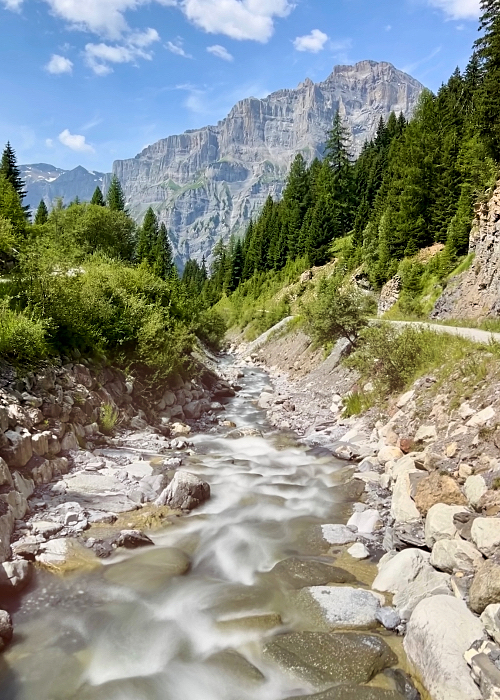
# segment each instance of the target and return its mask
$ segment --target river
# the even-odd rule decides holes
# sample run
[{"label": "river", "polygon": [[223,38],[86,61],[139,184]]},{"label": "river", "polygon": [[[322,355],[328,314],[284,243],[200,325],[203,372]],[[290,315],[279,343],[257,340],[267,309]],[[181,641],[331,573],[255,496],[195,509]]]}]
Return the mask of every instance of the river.
[{"label": "river", "polygon": [[[194,454],[186,458],[183,467],[210,482],[212,497],[203,507],[150,534],[156,546],[115,555],[94,570],[63,578],[40,570],[32,587],[12,611],[16,639],[4,655],[0,700],[277,700],[315,691],[313,686],[288,674],[262,655],[263,643],[278,632],[309,629],[311,622],[292,605],[290,590],[272,567],[291,556],[332,565],[339,554],[321,539],[321,524],[346,522],[350,508],[345,486],[346,464],[300,445],[291,434],[272,432],[265,422],[265,412],[256,407],[256,400],[269,378],[257,368],[245,368],[241,392],[227,402],[224,418],[234,422],[242,430],[260,431],[262,435],[230,435],[231,429],[192,436]],[[368,575],[373,564],[361,564],[358,579]],[[183,575],[171,575],[183,570],[188,557],[191,568]]]}]

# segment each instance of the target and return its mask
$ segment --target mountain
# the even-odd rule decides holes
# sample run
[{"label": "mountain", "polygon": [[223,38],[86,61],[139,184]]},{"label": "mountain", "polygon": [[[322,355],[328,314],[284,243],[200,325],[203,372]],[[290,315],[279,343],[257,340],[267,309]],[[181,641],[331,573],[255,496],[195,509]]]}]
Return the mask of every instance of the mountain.
[{"label": "mountain", "polygon": [[365,60],[352,66],[336,66],[326,81],[315,84],[308,78],[295,89],[283,89],[261,99],[251,97],[237,103],[227,117],[214,126],[208,126],[165,138],[149,146],[134,158],[114,162],[113,171],[121,180],[130,213],[140,221],[148,207],[152,206],[170,230],[177,261],[182,264],[189,256],[201,260],[202,254],[208,258],[213,245],[222,236],[226,241],[231,233],[242,233],[250,217],[257,214],[269,194],[276,198],[281,195],[290,164],[297,153],[301,151],[308,162],[323,153],[326,132],[331,126],[335,113],[338,109],[352,132],[353,153],[358,155],[364,142],[374,136],[380,117],[386,119],[392,111],[411,117],[423,88],[419,82],[388,63]]},{"label": "mountain", "polygon": [[97,186],[102,187],[103,183],[104,173],[89,171],[82,166],[78,166],[71,170],[64,170],[45,163],[20,165],[21,176],[26,184],[27,195],[23,203],[29,204],[32,209],[36,210],[41,199],[50,207],[57,198],[61,197],[66,205],[78,196],[81,201],[86,201],[90,200]]}]

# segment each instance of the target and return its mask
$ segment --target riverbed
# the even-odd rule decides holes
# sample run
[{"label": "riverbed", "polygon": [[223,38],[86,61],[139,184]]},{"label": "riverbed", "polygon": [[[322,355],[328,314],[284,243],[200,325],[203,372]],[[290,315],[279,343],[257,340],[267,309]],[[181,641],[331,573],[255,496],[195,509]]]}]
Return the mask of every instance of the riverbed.
[{"label": "riverbed", "polygon": [[[345,523],[351,513],[353,497],[348,486],[349,466],[321,450],[308,449],[290,433],[273,431],[255,402],[270,379],[259,368],[247,367],[238,381],[242,387],[237,396],[226,401],[224,419],[237,425],[190,436],[194,452],[185,458],[183,468],[210,483],[212,498],[202,507],[149,534],[155,545],[130,552],[119,552],[89,571],[62,577],[39,570],[30,589],[11,608],[15,631],[14,643],[3,656],[0,700],[276,700],[318,692],[318,687],[277,664],[263,653],[264,646],[278,634],[316,629],[315,621],[294,604],[295,593],[275,565],[287,558],[343,567],[361,588],[370,584],[376,570],[375,563],[358,563],[340,547],[332,547],[322,538],[322,524]],[[400,655],[399,640],[380,628],[370,632],[386,641]],[[369,685],[394,689],[387,677],[377,673]]]}]

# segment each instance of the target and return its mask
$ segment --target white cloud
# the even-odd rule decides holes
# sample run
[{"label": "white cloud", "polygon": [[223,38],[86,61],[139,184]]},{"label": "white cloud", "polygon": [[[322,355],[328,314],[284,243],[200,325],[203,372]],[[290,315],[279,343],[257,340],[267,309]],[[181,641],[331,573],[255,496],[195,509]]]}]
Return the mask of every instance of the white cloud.
[{"label": "white cloud", "polygon": [[298,37],[293,41],[296,51],[317,53],[324,49],[328,38],[327,34],[317,29],[313,29],[310,34]]},{"label": "white cloud", "polygon": [[90,144],[86,143],[86,139],[85,136],[76,134],[71,134],[69,130],[66,129],[60,133],[58,137],[60,143],[74,151],[83,152],[94,152],[94,148]]},{"label": "white cloud", "polygon": [[182,39],[178,38],[175,42],[169,41],[165,44],[165,48],[172,53],[179,56],[186,58],[192,58],[192,56],[185,51],[182,45],[183,43]]},{"label": "white cloud", "polygon": [[221,59],[229,62],[233,62],[234,58],[229,52],[226,48],[220,45],[215,45],[207,47],[207,52],[208,52]]},{"label": "white cloud", "polygon": [[46,146],[49,148],[53,148],[54,144],[52,139],[48,138],[45,141]]},{"label": "white cloud", "polygon": [[123,44],[112,45],[104,43],[95,44],[91,43],[86,44],[85,49],[85,62],[93,71],[97,75],[104,76],[112,72],[112,68],[110,64],[134,63],[140,58],[147,60],[152,60],[152,53],[145,50],[145,48],[152,43],[159,40],[159,36],[155,29],[147,29],[146,31],[130,34]]},{"label": "white cloud", "polygon": [[52,74],[62,74],[66,73],[70,74],[72,71],[73,65],[72,61],[65,57],[54,53],[45,68],[48,72]]},{"label": "white cloud", "polygon": [[458,20],[459,19],[478,19],[480,12],[480,4],[479,0],[429,0],[429,4],[443,10],[449,18]]},{"label": "white cloud", "polygon": [[286,17],[293,8],[288,0],[182,0],[182,8],[188,19],[208,33],[219,33],[238,40],[252,40],[264,43],[270,39],[274,31],[274,17]]},{"label": "white cloud", "polygon": [[2,0],[2,4],[4,5],[6,9],[13,11],[19,11],[23,2],[23,0]]}]

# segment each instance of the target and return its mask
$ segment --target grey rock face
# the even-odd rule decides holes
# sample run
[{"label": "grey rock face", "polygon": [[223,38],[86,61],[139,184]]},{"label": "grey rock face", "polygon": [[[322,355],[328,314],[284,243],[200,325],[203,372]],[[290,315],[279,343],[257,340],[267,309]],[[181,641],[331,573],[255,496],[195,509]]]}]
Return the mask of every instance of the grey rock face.
[{"label": "grey rock face", "polygon": [[419,82],[385,62],[363,61],[353,66],[337,66],[325,81],[315,85],[309,78],[294,89],[280,90],[263,99],[248,98],[236,104],[226,118],[217,124],[163,139],[149,146],[134,158],[114,162],[113,171],[121,180],[129,211],[139,221],[151,205],[170,230],[177,261],[181,263],[190,256],[199,260],[208,255],[218,238],[243,231],[250,217],[255,216],[269,195],[280,197],[289,167],[297,152],[301,152],[308,162],[323,153],[326,132],[331,126],[335,112],[339,110],[350,128],[354,153],[359,153],[364,141],[374,136],[380,117],[387,119],[392,111],[410,117],[423,87]]}]

